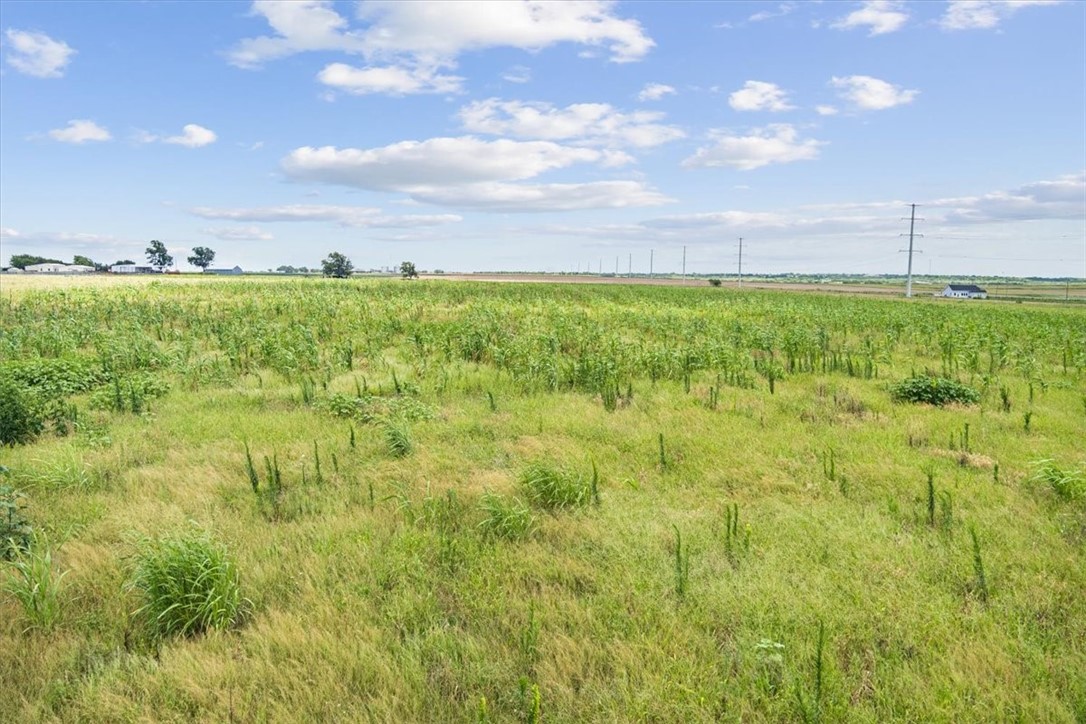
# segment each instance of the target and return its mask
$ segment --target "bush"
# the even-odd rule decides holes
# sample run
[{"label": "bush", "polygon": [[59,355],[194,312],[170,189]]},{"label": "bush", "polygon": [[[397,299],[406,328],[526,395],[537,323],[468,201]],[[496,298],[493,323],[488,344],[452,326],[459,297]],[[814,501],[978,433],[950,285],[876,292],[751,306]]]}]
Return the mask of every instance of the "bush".
[{"label": "bush", "polygon": [[0,445],[7,445],[11,446],[28,443],[40,434],[44,428],[44,408],[31,392],[10,378],[0,376]]},{"label": "bush", "polygon": [[722,280],[718,278],[711,278],[707,280],[709,284],[714,287],[720,287],[722,284]]},{"label": "bush", "polygon": [[924,375],[911,377],[891,386],[890,391],[894,400],[898,402],[924,403],[940,406],[950,403],[973,404],[979,401],[980,393],[972,388],[952,380]]},{"label": "bush", "polygon": [[175,635],[192,636],[214,628],[226,628],[238,622],[249,602],[241,596],[237,569],[223,547],[206,534],[194,531],[186,534],[154,540],[146,539],[140,542],[130,586],[142,599],[142,604],[133,614],[145,621],[156,639]]},{"label": "bush", "polygon": [[[0,485],[0,560],[10,560],[21,552],[29,549],[33,531],[27,519],[23,516],[22,512],[26,507],[24,503],[25,497],[9,485]],[[0,473],[7,474],[7,468],[0,466]]]}]

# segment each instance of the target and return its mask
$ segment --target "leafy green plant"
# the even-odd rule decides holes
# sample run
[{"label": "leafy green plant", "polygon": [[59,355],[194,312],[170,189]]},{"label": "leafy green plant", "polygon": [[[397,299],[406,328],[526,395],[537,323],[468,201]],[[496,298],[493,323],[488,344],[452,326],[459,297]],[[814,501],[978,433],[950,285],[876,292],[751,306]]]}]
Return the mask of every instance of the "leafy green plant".
[{"label": "leafy green plant", "polygon": [[26,630],[37,629],[48,632],[53,629],[60,616],[60,590],[67,571],[57,573],[54,569],[51,546],[47,537],[42,533],[34,533],[29,548],[19,549],[14,542],[10,543],[12,575],[3,582],[3,590],[12,595],[20,604],[28,624]]},{"label": "leafy green plant", "polygon": [[9,378],[0,377],[0,445],[13,446],[30,442],[42,432],[45,422],[44,410],[37,400],[24,386]]},{"label": "leafy green plant", "polygon": [[979,401],[980,396],[979,392],[965,385],[949,379],[924,375],[918,375],[906,379],[890,387],[891,395],[896,402],[923,403],[939,406],[943,406],[950,403],[973,404]]},{"label": "leafy green plant", "polygon": [[530,537],[537,528],[537,522],[528,505],[518,498],[508,499],[485,491],[479,505],[485,516],[478,527],[486,538],[500,538],[508,540],[517,540]]},{"label": "leafy green plant", "polygon": [[128,587],[139,597],[141,604],[132,614],[145,623],[154,639],[174,636],[193,636],[211,629],[223,629],[238,623],[250,604],[241,594],[238,571],[225,548],[206,533],[194,530],[158,539],[144,539],[139,541],[132,574]]},{"label": "leafy green plant", "polygon": [[1086,500],[1086,469],[1065,468],[1058,465],[1054,459],[1043,459],[1032,463],[1034,470],[1030,480],[1048,484],[1056,495],[1065,500]]},{"label": "leafy green plant", "polygon": [[413,451],[414,447],[407,428],[402,422],[389,420],[384,422],[384,435],[387,451],[394,457],[405,457]]},{"label": "leafy green plant", "polygon": [[[28,520],[24,517],[23,512],[26,508],[25,496],[10,485],[0,483],[0,560],[9,560],[20,552],[28,550],[32,539],[33,530]],[[0,466],[0,474],[5,476],[9,474],[6,467]]]}]

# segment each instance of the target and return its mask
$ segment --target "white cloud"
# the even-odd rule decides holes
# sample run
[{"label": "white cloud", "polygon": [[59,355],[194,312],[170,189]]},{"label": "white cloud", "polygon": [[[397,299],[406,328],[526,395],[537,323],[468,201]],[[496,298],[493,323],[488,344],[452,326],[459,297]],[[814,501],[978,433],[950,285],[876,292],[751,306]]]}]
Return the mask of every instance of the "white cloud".
[{"label": "white cloud", "polygon": [[756,80],[747,80],[743,88],[730,94],[729,99],[729,104],[734,110],[743,111],[764,111],[777,112],[790,110],[795,107],[788,103],[787,93],[775,84]]},{"label": "white cloud", "polygon": [[455,76],[437,74],[434,68],[386,66],[357,68],[343,63],[331,63],[318,74],[318,79],[321,83],[345,92],[357,95],[376,93],[386,93],[392,95],[401,95],[425,93],[452,93],[459,92],[463,78]]},{"label": "white cloud", "polygon": [[274,239],[273,235],[255,226],[246,226],[244,227],[215,227],[202,229],[203,233],[211,235],[221,240],[228,241],[270,241]]},{"label": "white cloud", "polygon": [[597,163],[609,160],[606,153],[599,150],[566,146],[544,141],[521,142],[504,139],[486,141],[470,137],[435,138],[424,141],[407,141],[372,149],[302,147],[291,152],[281,163],[285,173],[293,179],[345,185],[373,190],[396,190],[410,193],[416,188],[455,185],[491,181],[510,181],[530,178],[550,170],[564,168],[577,163]]},{"label": "white cloud", "polygon": [[1034,6],[1047,6],[1060,4],[1061,0],[951,0],[939,22],[940,28],[950,31],[973,29],[989,29],[993,28],[1022,8]]},{"label": "white cloud", "polygon": [[714,141],[713,145],[699,149],[694,155],[683,161],[682,166],[689,168],[720,167],[730,166],[742,170],[752,170],[771,164],[817,159],[823,142],[811,139],[800,139],[798,131],[791,124],[771,124],[765,127],[753,129],[749,135],[739,136],[727,132],[719,131],[712,134]]},{"label": "white cloud", "polygon": [[52,39],[44,33],[10,29],[5,32],[7,39],[7,63],[19,72],[41,78],[55,78],[62,77],[65,69],[76,51],[64,42]]},{"label": "white cloud", "polygon": [[894,32],[901,29],[908,20],[909,16],[905,9],[905,3],[899,0],[866,0],[861,7],[835,22],[832,27],[839,29],[869,28],[869,35],[874,36]]},{"label": "white cloud", "polygon": [[846,77],[833,77],[830,82],[831,86],[840,90],[841,97],[847,100],[857,108],[863,110],[882,110],[910,103],[919,95],[919,90],[905,90],[886,81],[864,75],[854,75]]},{"label": "white cloud", "polygon": [[796,2],[787,2],[779,4],[776,11],[771,10],[761,11],[753,14],[748,18],[748,22],[759,22],[778,17],[782,17],[788,15],[794,11],[796,7]]},{"label": "white cloud", "polygon": [[321,82],[352,94],[379,93],[403,94],[459,92],[462,78],[441,73],[442,69],[455,68],[458,56],[464,52],[495,47],[510,47],[534,51],[562,42],[608,48],[613,62],[639,61],[654,45],[637,21],[614,16],[614,3],[607,0],[578,0],[574,2],[544,2],[540,0],[509,0],[505,2],[448,3],[442,0],[407,2],[371,0],[358,4],[357,16],[367,27],[352,30],[347,19],[337,13],[329,0],[296,0],[292,2],[254,0],[251,14],[264,17],[277,34],[242,40],[228,54],[229,62],[242,68],[257,68],[267,61],[305,51],[335,51],[364,56],[368,64],[360,68],[337,62],[326,66],[318,77]]},{"label": "white cloud", "polygon": [[828,116],[837,115],[839,111],[836,107],[828,105],[818,105],[815,109],[818,114],[824,116]]},{"label": "white cloud", "polygon": [[601,0],[581,0],[574,2],[547,2],[540,0],[513,0],[506,2],[451,3],[440,0],[428,2],[401,2],[397,0],[373,0],[359,4],[359,18],[371,22],[364,35],[367,54],[406,55],[450,61],[464,51],[506,46],[535,51],[563,41],[608,48],[613,62],[628,62],[642,59],[654,45],[636,20],[622,19],[613,14],[615,3]]},{"label": "white cloud", "polygon": [[280,2],[276,0],[254,0],[250,14],[263,17],[277,35],[245,39],[228,53],[228,59],[234,65],[244,68],[257,68],[267,61],[306,51],[339,51],[361,53],[365,47],[360,34],[347,31],[348,22],[334,10],[330,0],[294,0],[290,2]]},{"label": "white cloud", "polygon": [[608,104],[596,103],[573,104],[564,108],[556,108],[546,103],[507,101],[492,98],[471,103],[460,110],[459,117],[467,131],[552,141],[569,140],[591,144],[618,146],[650,147],[685,137],[684,133],[676,127],[655,123],[663,118],[663,113],[649,112],[620,113]]},{"label": "white cloud", "polygon": [[66,143],[80,144],[90,141],[107,141],[112,138],[110,131],[90,120],[70,120],[65,128],[49,130],[48,135],[55,140]]},{"label": "white cloud", "polygon": [[167,137],[161,140],[168,144],[180,145],[191,148],[201,147],[214,143],[217,139],[217,135],[211,130],[195,124],[187,124],[183,127],[181,135]]},{"label": "white cloud", "polygon": [[331,222],[346,227],[410,228],[424,226],[433,226],[462,221],[462,216],[453,214],[413,215],[382,215],[380,208],[330,205],[285,205],[268,207],[230,208],[197,207],[190,210],[191,214],[206,219],[269,223],[280,222]]},{"label": "white cloud", "polygon": [[1086,173],[1062,176],[1054,180],[1034,182],[1008,191],[999,191],[977,196],[941,199],[928,202],[927,207],[947,209],[944,221],[951,223],[972,223],[1016,221],[1030,221],[1048,219],[1086,219]]},{"label": "white cloud", "polygon": [[531,69],[522,65],[514,65],[505,71],[501,76],[503,80],[514,83],[521,84],[531,81]]},{"label": "white cloud", "polygon": [[22,235],[16,229],[8,227],[0,227],[0,238],[18,238]]},{"label": "white cloud", "polygon": [[666,95],[676,94],[676,89],[669,85],[658,83],[647,83],[637,96],[639,101],[659,100]]}]

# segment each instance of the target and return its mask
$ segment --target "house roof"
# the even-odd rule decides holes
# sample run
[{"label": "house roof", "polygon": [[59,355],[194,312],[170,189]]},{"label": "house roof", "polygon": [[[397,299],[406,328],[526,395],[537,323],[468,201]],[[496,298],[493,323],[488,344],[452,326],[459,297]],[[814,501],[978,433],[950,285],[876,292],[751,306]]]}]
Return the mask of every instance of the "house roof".
[{"label": "house roof", "polygon": [[961,292],[982,293],[986,293],[986,290],[976,285],[952,284],[947,285],[951,291]]}]

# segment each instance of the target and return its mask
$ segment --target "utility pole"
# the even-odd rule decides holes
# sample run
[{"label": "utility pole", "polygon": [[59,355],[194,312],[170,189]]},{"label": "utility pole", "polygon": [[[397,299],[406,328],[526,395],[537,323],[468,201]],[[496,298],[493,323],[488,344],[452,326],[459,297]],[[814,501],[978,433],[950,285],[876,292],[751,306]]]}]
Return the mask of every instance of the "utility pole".
[{"label": "utility pole", "polygon": [[619,257],[620,256],[616,255],[615,270],[615,277],[619,277]]},{"label": "utility pole", "polygon": [[742,286],[742,259],[743,237],[739,237],[739,250],[738,273],[738,287],[741,288]]},{"label": "utility pole", "polygon": [[683,250],[682,269],[682,284],[685,285],[686,283],[686,252],[687,248],[684,244]]},{"label": "utility pole", "polygon": [[910,204],[911,208],[909,240],[906,293],[906,298],[912,298],[912,268],[914,249],[914,236],[924,237],[922,234],[915,234],[915,223],[916,221],[915,212],[917,204]]},{"label": "utility pole", "polygon": [[653,276],[653,267],[654,249],[650,249],[650,267],[649,274],[650,280]]},{"label": "utility pole", "polygon": [[628,277],[632,279],[632,253],[629,253],[628,266]]}]

